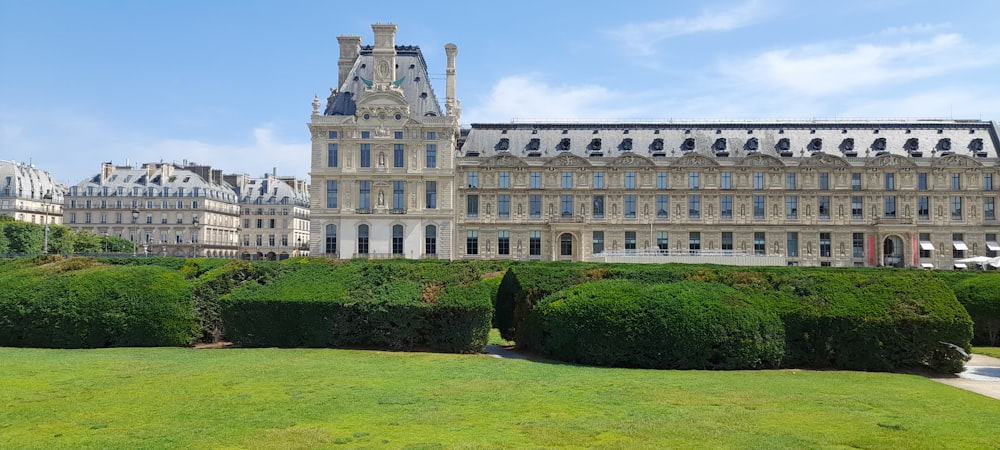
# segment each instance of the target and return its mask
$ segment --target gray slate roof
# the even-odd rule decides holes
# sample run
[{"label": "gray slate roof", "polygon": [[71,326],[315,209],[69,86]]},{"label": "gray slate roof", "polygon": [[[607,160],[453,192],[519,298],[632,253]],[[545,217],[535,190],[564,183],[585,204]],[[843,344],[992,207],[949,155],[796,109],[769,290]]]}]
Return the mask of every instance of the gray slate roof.
[{"label": "gray slate roof", "polygon": [[65,187],[54,180],[49,172],[37,168],[29,164],[6,160],[0,160],[0,197],[14,197],[24,199],[41,200],[47,196],[51,196],[51,200],[56,203],[62,203]]},{"label": "gray slate roof", "polygon": [[[412,116],[440,116],[444,115],[431,86],[426,63],[418,46],[396,46],[396,80],[402,79],[400,86],[407,102],[410,106]],[[373,46],[362,46],[360,53],[348,75],[335,97],[329,98],[323,115],[354,115],[356,111],[356,104],[366,87],[364,80],[373,80],[372,54]]]}]

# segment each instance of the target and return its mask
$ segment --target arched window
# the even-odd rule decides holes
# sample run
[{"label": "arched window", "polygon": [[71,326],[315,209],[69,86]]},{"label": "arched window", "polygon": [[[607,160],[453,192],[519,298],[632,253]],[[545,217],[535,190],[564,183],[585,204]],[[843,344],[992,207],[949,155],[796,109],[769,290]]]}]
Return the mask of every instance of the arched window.
[{"label": "arched window", "polygon": [[573,239],[572,235],[568,233],[565,233],[560,236],[560,256],[572,256],[573,252]]},{"label": "arched window", "polygon": [[337,254],[337,245],[336,226],[332,224],[328,224],[326,227],[326,232],[325,243],[326,241],[325,253],[330,254]]},{"label": "arched window", "polygon": [[425,254],[432,255],[436,254],[436,225],[428,225],[425,229]]},{"label": "arched window", "polygon": [[358,226],[358,239],[357,243],[358,247],[358,254],[369,254],[369,226],[364,224]]},{"label": "arched window", "polygon": [[397,255],[403,255],[403,225],[394,225],[392,228],[392,254]]}]

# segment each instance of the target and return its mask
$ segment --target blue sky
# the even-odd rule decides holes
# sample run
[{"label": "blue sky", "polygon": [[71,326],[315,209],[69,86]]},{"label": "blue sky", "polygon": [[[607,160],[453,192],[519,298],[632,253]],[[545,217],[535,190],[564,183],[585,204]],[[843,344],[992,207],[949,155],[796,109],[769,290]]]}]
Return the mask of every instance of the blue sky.
[{"label": "blue sky", "polygon": [[281,174],[308,178],[310,105],[314,94],[324,99],[337,80],[338,35],[355,34],[372,43],[371,23],[390,22],[398,24],[397,44],[421,46],[440,100],[444,98],[445,43],[457,44],[458,96],[463,106],[462,124],[537,119],[601,120],[879,118],[964,118],[1000,121],[1000,2],[988,0],[959,3],[894,0],[829,1],[737,0],[651,2],[622,0],[596,7],[579,1],[433,2],[393,2],[178,0],[168,2],[0,0],[0,158],[32,162],[70,185],[98,172],[101,162],[195,161],[233,172],[259,175],[276,167]]}]

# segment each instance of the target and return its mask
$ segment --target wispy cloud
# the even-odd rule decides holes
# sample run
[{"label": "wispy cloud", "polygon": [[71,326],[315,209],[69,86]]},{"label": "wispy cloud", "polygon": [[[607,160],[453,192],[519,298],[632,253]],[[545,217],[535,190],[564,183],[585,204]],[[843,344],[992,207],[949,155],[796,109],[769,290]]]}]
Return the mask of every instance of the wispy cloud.
[{"label": "wispy cloud", "polygon": [[846,48],[837,44],[826,44],[768,51],[743,61],[727,61],[720,71],[730,78],[763,88],[789,89],[800,95],[819,96],[836,95],[862,89],[932,77],[980,66],[996,63],[997,58],[966,44],[959,34],[950,33],[935,35],[926,40],[900,42],[889,44],[859,44]]},{"label": "wispy cloud", "polygon": [[642,55],[650,55],[656,53],[656,48],[661,42],[674,37],[685,35],[709,32],[724,32],[748,26],[771,14],[771,8],[758,0],[753,0],[732,7],[720,6],[705,9],[698,15],[694,17],[679,17],[661,20],[626,24],[616,29],[604,31],[609,35],[622,41],[624,45]]},{"label": "wispy cloud", "polygon": [[463,112],[463,123],[509,121],[515,118],[539,118],[560,119],[603,118],[627,116],[635,112],[632,106],[619,106],[622,94],[597,85],[551,85],[534,75],[514,75],[502,79],[493,87],[488,95],[478,101],[476,106]]},{"label": "wispy cloud", "polygon": [[919,23],[905,26],[891,27],[881,31],[879,34],[887,36],[892,36],[914,34],[925,34],[937,32],[947,29],[949,29],[953,26],[948,21],[943,23]]}]

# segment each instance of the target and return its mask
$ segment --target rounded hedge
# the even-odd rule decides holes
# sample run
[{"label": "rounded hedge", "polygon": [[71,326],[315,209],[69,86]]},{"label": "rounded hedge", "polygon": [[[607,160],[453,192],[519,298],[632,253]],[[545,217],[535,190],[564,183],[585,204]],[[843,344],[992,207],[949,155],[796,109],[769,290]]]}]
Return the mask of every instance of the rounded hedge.
[{"label": "rounded hedge", "polygon": [[973,342],[979,345],[992,346],[1000,346],[1000,275],[984,273],[960,281],[954,285],[953,289],[958,300],[966,309],[974,322],[974,335]]},{"label": "rounded hedge", "polygon": [[525,321],[522,345],[542,355],[556,359],[593,365],[669,369],[750,369],[779,367],[784,351],[784,331],[779,317],[747,302],[739,291],[720,284],[685,281],[667,284],[638,284],[625,280],[601,280],[581,284],[558,292],[545,298]]}]

